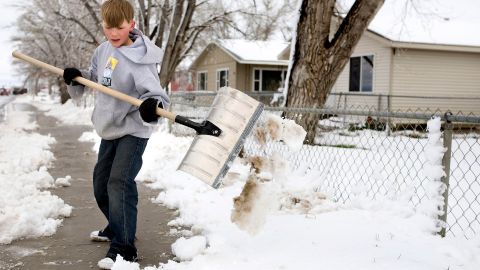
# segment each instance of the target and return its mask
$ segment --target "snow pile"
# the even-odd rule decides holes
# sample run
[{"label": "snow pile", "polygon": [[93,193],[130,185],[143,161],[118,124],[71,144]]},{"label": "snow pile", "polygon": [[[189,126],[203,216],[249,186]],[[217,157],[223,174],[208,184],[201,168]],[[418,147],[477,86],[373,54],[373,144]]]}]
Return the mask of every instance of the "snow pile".
[{"label": "snow pile", "polygon": [[[189,137],[176,137],[163,129],[161,129],[150,137],[148,144],[143,156],[143,165],[138,177],[137,178],[142,179],[146,182],[155,182],[156,179],[172,179],[174,176],[172,174],[177,168],[191,143],[192,143],[193,138]],[[163,182],[158,182],[155,187],[161,189],[166,188]]]},{"label": "snow pile", "polygon": [[[442,165],[442,160],[446,150],[443,146],[441,138],[441,120],[438,116],[428,121],[427,125],[428,135],[428,140],[425,152],[426,164],[424,165],[423,172],[428,180],[424,185],[427,193],[426,194],[427,199],[423,200],[418,210],[434,219],[443,214],[444,199],[442,195],[446,188],[446,186],[441,182],[441,178],[445,175],[444,169]],[[446,225],[444,224],[437,224],[437,230],[439,230]]]},{"label": "snow pile", "polygon": [[283,142],[293,151],[299,151],[303,144],[303,141],[306,135],[306,131],[292,120],[284,119],[279,116],[273,114],[269,114],[264,118],[266,118],[262,124],[261,122],[259,126],[254,132],[254,136],[257,142],[261,145],[266,145],[267,142],[272,141],[279,141]]},{"label": "snow pile", "polygon": [[199,254],[206,248],[207,244],[206,238],[203,236],[195,236],[188,239],[182,237],[177,240],[172,246],[172,251],[179,259],[183,261],[190,260]]},{"label": "snow pile", "polygon": [[49,150],[51,144],[56,143],[53,137],[28,132],[36,127],[36,123],[31,121],[27,112],[17,110],[23,106],[19,103],[26,98],[20,98],[14,103],[8,105],[10,113],[7,122],[0,124],[0,167],[0,215],[0,244],[5,244],[19,238],[44,236],[54,234],[57,228],[62,222],[61,218],[71,215],[71,207],[65,204],[63,200],[43,189],[54,187],[54,178],[47,172],[47,167],[54,158]]},{"label": "snow pile", "polygon": [[240,228],[248,232],[252,235],[257,234],[262,228],[265,223],[269,213],[278,208],[278,202],[277,193],[274,189],[277,187],[270,183],[263,183],[252,173],[246,183],[240,195],[234,198],[234,208],[231,215],[231,221],[236,224]]},{"label": "snow pile", "polygon": [[115,262],[115,263],[111,269],[114,270],[140,270],[138,263],[133,263],[125,260],[119,255],[117,255]]},{"label": "snow pile", "polygon": [[92,124],[91,120],[91,116],[93,111],[93,107],[89,107],[83,108],[75,105],[72,99],[69,99],[66,103],[60,106],[51,106],[45,114],[49,116],[55,117],[61,121],[65,124],[76,125],[90,125]]},{"label": "snow pile", "polygon": [[67,177],[61,178],[57,178],[55,181],[55,186],[62,187],[67,187],[71,186],[70,179],[71,181],[71,176],[69,175],[65,176]]},{"label": "snow pile", "polygon": [[13,100],[15,98],[12,96],[0,96],[0,109],[7,104]]},{"label": "snow pile", "polygon": [[[252,156],[246,158],[252,168],[247,181],[240,195],[234,199],[234,209],[232,212],[231,219],[237,226],[253,235],[260,231],[267,219],[267,215],[280,208],[280,200],[289,203],[293,201],[285,198],[291,195],[283,190],[283,184],[287,181],[285,175],[291,172],[287,163],[279,154],[273,153],[271,157],[265,156]],[[282,142],[290,148],[294,152],[299,151],[303,143],[306,133],[304,129],[291,120],[283,119],[276,115],[272,114],[268,114],[263,123],[261,122],[255,130],[254,135],[258,143],[264,146],[268,143],[275,142]]]},{"label": "snow pile", "polygon": [[89,132],[83,132],[79,139],[77,139],[81,142],[91,142],[94,144],[92,148],[92,150],[98,152],[99,146],[100,148],[101,139],[98,135],[94,129],[93,131]]}]

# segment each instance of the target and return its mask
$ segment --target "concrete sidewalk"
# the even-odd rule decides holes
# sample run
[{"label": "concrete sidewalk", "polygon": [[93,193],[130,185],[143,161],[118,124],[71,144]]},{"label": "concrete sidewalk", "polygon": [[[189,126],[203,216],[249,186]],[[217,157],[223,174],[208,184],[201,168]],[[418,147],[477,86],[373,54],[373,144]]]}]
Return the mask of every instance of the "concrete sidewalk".
[{"label": "concrete sidewalk", "polygon": [[[41,134],[49,134],[57,140],[52,150],[56,159],[49,171],[54,179],[68,175],[72,176],[71,187],[54,189],[50,191],[63,199],[66,203],[74,207],[71,217],[64,219],[63,224],[54,236],[35,239],[27,239],[15,241],[9,245],[0,245],[0,269],[97,269],[97,261],[104,257],[109,247],[109,243],[98,243],[89,241],[89,235],[91,231],[103,228],[107,224],[105,219],[96,205],[93,195],[91,177],[97,154],[92,150],[93,144],[79,142],[78,139],[83,132],[91,130],[89,126],[66,126],[56,122],[54,118],[38,113],[36,119]],[[137,184],[139,192],[137,235],[136,243],[139,254],[139,262],[142,268],[148,266],[158,266],[158,262],[165,262],[173,257],[170,246],[176,238],[168,235],[169,228],[166,224],[174,217],[174,212],[160,205],[151,203],[150,199],[155,197],[159,192],[147,188],[142,184]]]}]

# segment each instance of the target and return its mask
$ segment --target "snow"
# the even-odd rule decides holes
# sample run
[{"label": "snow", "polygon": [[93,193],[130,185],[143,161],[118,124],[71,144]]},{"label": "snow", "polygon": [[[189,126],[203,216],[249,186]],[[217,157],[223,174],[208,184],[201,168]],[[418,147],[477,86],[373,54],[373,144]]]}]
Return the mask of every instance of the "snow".
[{"label": "snow", "polygon": [[[144,165],[137,179],[160,192],[153,202],[178,210],[178,216],[169,222],[171,232],[179,237],[171,249],[178,260],[143,269],[201,269],[337,269],[458,269],[471,270],[480,268],[480,238],[467,239],[449,236],[443,239],[436,234],[440,225],[433,217],[437,216],[440,202],[436,196],[441,192],[438,180],[444,170],[438,165],[444,152],[439,140],[440,129],[438,120],[429,121],[428,147],[424,154],[428,162],[424,174],[430,177],[427,193],[433,195],[427,207],[413,208],[409,202],[412,193],[387,194],[372,201],[360,186],[347,204],[332,201],[329,192],[318,188],[323,180],[321,172],[313,168],[287,166],[283,155],[261,153],[255,158],[236,159],[221,188],[213,189],[194,177],[176,170],[192,141],[192,137],[177,137],[168,133],[163,123],[150,140],[144,156]],[[23,175],[14,181],[20,183],[53,183],[53,179],[48,177],[48,164],[54,158],[47,149],[54,139],[34,133],[27,134],[14,127],[13,122],[26,124],[28,115],[13,111],[8,117],[14,120],[2,124],[0,160],[1,184],[10,179],[3,177],[6,169],[9,173]],[[232,218],[235,209],[235,200],[243,193],[247,179],[255,179],[260,196],[254,196],[254,211],[247,215],[243,227]],[[295,142],[288,146],[289,138],[298,139],[295,131],[280,124],[286,119],[266,115],[265,119],[269,119],[283,130],[282,140],[274,141],[270,135],[264,143],[279,143],[290,149],[292,155],[298,154]],[[30,208],[20,207],[10,212],[9,221],[14,221],[20,225],[5,226],[0,222],[0,235],[13,235],[4,229],[28,225],[23,216],[42,217],[42,213],[32,212]],[[29,148],[22,155],[34,172],[28,175],[16,165],[9,163],[16,151],[10,150],[23,145]],[[72,119],[71,114],[78,114],[85,109],[72,110],[69,104],[62,106],[53,103],[42,105],[46,111],[49,105],[52,111],[65,111],[56,115],[62,119]],[[0,217],[5,211],[4,202],[18,201],[30,191],[23,189],[15,193],[7,192],[12,197],[0,203]],[[113,269],[141,269],[137,263],[126,262],[119,258]],[[82,134],[82,140],[99,141],[98,137],[92,132]],[[35,199],[45,197],[52,201],[52,196],[38,191],[32,195]],[[22,237],[38,237],[38,233],[26,231]],[[259,162],[268,166],[257,168],[253,161]],[[11,182],[7,182],[9,186],[1,190],[11,190]],[[46,205],[42,203],[40,209],[45,210]],[[2,132],[11,129],[16,132]],[[359,168],[349,168],[353,171]]]},{"label": "snow", "polygon": [[91,118],[93,110],[93,107],[80,108],[73,104],[73,102],[70,98],[62,107],[54,107],[46,112],[46,115],[54,117],[60,120],[63,124],[78,125],[91,125]]},{"label": "snow", "polygon": [[205,249],[207,245],[207,239],[203,236],[194,236],[188,239],[183,237],[179,238],[176,242],[172,244],[172,250],[173,254],[177,256],[180,260],[185,261],[190,260],[194,257],[200,254]]},{"label": "snow", "polygon": [[274,141],[278,142],[282,142],[291,150],[297,152],[300,150],[303,144],[303,141],[306,135],[306,131],[299,125],[292,120],[281,118],[280,116],[273,114],[268,114],[264,121],[260,121],[259,126],[255,131],[255,137],[258,143],[264,146],[269,142]]},{"label": "snow", "polygon": [[54,158],[49,146],[55,143],[55,139],[49,136],[43,136],[33,131],[37,126],[35,122],[31,121],[29,113],[22,111],[22,103],[29,102],[28,97],[19,97],[10,104],[6,105],[9,112],[6,122],[0,123],[0,180],[0,229],[0,244],[7,244],[16,239],[23,238],[29,238],[52,235],[61,223],[63,217],[68,217],[73,209],[60,198],[50,193],[49,188],[54,188],[54,179],[48,172],[48,167]]},{"label": "snow", "polygon": [[249,62],[276,62],[280,63],[288,64],[288,61],[280,60],[278,58],[281,52],[288,46],[288,42],[276,41],[253,41],[238,39],[225,39],[217,41],[218,45],[224,48],[231,53],[234,57],[238,59],[240,63]]},{"label": "snow", "polygon": [[11,96],[0,96],[0,109],[3,109],[4,106],[13,100],[13,97]]},{"label": "snow", "polygon": [[71,176],[69,175],[65,176],[67,177],[61,178],[57,178],[55,181],[55,186],[62,187],[67,187],[71,186],[70,180],[71,182]]},{"label": "snow", "polygon": [[431,214],[431,218],[441,215],[444,205],[443,197],[441,196],[447,187],[441,182],[441,178],[446,175],[442,163],[442,159],[446,150],[443,146],[441,138],[441,121],[439,117],[436,117],[428,121],[427,125],[428,135],[428,139],[427,146],[425,150],[426,163],[423,169],[426,177],[429,180],[427,190],[429,193],[426,194],[428,199],[423,201],[420,205],[418,209],[426,214]]},{"label": "snow", "polygon": [[113,265],[112,270],[139,270],[140,268],[138,264],[136,263],[129,262],[124,260],[123,259],[120,255],[117,255],[116,261],[117,262]]}]

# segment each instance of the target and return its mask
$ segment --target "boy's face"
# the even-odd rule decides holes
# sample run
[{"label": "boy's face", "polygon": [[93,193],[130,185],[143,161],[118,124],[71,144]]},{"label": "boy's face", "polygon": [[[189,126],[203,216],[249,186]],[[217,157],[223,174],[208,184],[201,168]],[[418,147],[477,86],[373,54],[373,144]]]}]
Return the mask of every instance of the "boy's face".
[{"label": "boy's face", "polygon": [[124,21],[120,26],[116,27],[112,27],[108,25],[104,22],[102,24],[104,33],[106,37],[111,44],[113,46],[117,48],[125,45],[129,45],[133,43],[132,42],[129,37],[129,32],[132,31],[135,25],[135,21],[133,19],[130,23],[126,20],[124,20]]}]

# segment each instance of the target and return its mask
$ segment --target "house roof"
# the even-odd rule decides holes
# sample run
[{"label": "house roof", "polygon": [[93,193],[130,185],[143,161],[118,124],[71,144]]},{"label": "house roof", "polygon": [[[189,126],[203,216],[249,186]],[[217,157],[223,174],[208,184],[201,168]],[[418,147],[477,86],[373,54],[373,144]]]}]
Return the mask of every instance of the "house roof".
[{"label": "house roof", "polygon": [[[460,52],[465,52],[480,53],[480,45],[476,46],[476,45],[449,44],[436,43],[428,42],[417,42],[401,40],[394,40],[389,37],[382,34],[371,29],[370,25],[364,35],[369,37],[385,45],[393,48],[433,50],[445,51]],[[288,46],[278,55],[281,57],[288,57],[290,50],[290,46]]]},{"label": "house roof", "polygon": [[480,53],[480,46],[469,45],[447,44],[436,43],[420,42],[414,42],[393,40],[389,39],[389,38],[370,29],[365,32],[365,35],[393,48],[417,49],[430,50],[452,51],[463,52],[467,52]]},{"label": "house roof", "polygon": [[223,39],[210,43],[194,61],[191,66],[191,68],[195,66],[203,54],[207,51],[208,47],[216,46],[232,57],[235,61],[241,64],[275,65],[288,66],[288,60],[280,60],[279,55],[284,49],[288,47],[289,42],[277,41],[256,41],[236,39]]},{"label": "house roof", "polygon": [[221,48],[234,58],[238,62],[244,64],[261,64],[288,65],[288,61],[284,60],[279,60],[278,56],[288,45],[289,43],[281,41],[257,41],[234,39],[222,39],[224,40],[219,40],[215,43]]},{"label": "house roof", "polygon": [[[394,47],[409,46],[406,44],[418,44],[422,46],[429,45],[443,45],[469,48],[474,47],[480,47],[480,16],[478,16],[478,10],[480,10],[480,1],[476,0],[458,0],[454,1],[448,0],[422,1],[400,0],[386,1],[369,25],[368,29],[396,43]],[[349,10],[355,0],[344,0],[339,2],[342,8],[345,12]]]}]

